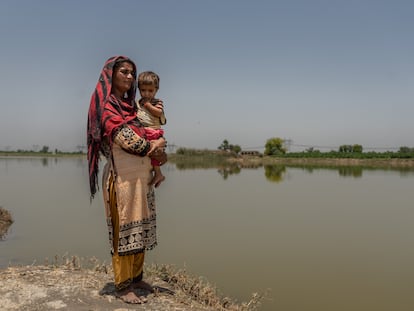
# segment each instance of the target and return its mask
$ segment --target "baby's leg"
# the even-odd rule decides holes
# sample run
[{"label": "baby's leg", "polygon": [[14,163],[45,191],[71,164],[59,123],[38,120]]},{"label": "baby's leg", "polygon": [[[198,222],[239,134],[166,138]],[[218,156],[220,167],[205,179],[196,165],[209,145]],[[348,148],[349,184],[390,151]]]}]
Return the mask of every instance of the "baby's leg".
[{"label": "baby's leg", "polygon": [[154,174],[154,176],[151,183],[152,184],[156,187],[157,187],[165,180],[165,176],[163,175],[161,171],[160,166],[153,166]]}]

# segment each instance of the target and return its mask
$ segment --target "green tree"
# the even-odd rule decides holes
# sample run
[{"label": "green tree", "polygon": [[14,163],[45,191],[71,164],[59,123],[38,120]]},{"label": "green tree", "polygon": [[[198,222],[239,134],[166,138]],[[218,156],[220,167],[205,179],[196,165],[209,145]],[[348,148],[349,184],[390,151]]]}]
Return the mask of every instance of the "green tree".
[{"label": "green tree", "polygon": [[344,153],[362,153],[363,149],[362,145],[356,144],[352,145],[341,145],[339,148],[339,152]]},{"label": "green tree", "polygon": [[352,147],[352,152],[357,153],[362,153],[363,149],[362,145],[356,144],[355,143]]},{"label": "green tree", "polygon": [[219,150],[223,150],[225,151],[230,149],[230,147],[229,143],[227,139],[224,139],[222,143],[218,148]]},{"label": "green tree", "polygon": [[228,140],[226,138],[218,148],[220,150],[226,151],[230,151],[235,153],[237,154],[241,151],[241,147],[238,145],[236,145],[230,144]]},{"label": "green tree", "polygon": [[283,139],[275,137],[273,138],[268,139],[265,145],[265,149],[264,154],[267,155],[276,155],[285,154],[286,152],[286,148],[284,148],[283,143],[284,142]]},{"label": "green tree", "polygon": [[49,149],[49,146],[45,146],[47,145],[43,146],[41,150],[39,151],[42,153],[48,153]]},{"label": "green tree", "polygon": [[239,154],[241,150],[241,147],[238,145],[230,145],[230,148],[229,149],[233,152],[237,154]]},{"label": "green tree", "polygon": [[352,152],[352,146],[350,145],[341,145],[339,148],[339,152],[344,153],[348,153]]},{"label": "green tree", "polygon": [[402,153],[409,153],[414,151],[414,149],[412,148],[410,148],[406,146],[402,146],[399,148],[399,152]]}]

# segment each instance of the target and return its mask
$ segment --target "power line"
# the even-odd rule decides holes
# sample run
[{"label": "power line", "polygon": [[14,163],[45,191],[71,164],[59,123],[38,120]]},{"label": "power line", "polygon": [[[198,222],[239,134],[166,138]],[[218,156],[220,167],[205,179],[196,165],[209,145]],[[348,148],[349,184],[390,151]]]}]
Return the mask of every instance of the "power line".
[{"label": "power line", "polygon": [[[341,146],[325,146],[311,145],[293,144],[291,146],[308,148],[312,148],[329,149],[337,149]],[[401,148],[399,147],[371,147],[363,146],[363,147],[366,151],[367,149],[372,150],[398,150]]]},{"label": "power line", "polygon": [[264,146],[261,146],[257,147],[244,147],[241,149],[245,150],[260,149],[262,149],[266,147]]},{"label": "power line", "polygon": [[[339,149],[340,146],[327,146],[315,145],[295,144],[291,143],[292,141],[293,140],[289,140],[289,147],[296,147],[309,148],[328,149],[335,150]],[[363,146],[364,151],[365,150],[398,150],[402,147],[371,147]],[[266,146],[256,146],[254,147],[244,147],[241,149],[245,150],[262,149],[266,148],[264,147]]]}]

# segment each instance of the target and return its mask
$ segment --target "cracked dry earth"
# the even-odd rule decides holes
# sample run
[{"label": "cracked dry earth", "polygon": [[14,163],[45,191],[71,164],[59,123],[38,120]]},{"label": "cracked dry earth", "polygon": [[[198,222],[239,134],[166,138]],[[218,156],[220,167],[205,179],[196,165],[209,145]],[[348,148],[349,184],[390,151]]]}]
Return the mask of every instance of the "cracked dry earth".
[{"label": "cracked dry earth", "polygon": [[194,310],[214,310],[205,307],[189,299],[185,299],[180,293],[173,292],[169,284],[155,277],[149,276],[146,281],[157,287],[156,293],[150,294],[143,292],[137,292],[148,299],[147,303],[139,305],[126,304],[115,297],[111,273],[100,272],[89,269],[79,269],[63,267],[45,266],[24,266],[20,267],[10,267],[0,270],[0,311],[14,310],[25,311],[63,310],[86,311],[110,311],[145,310],[169,311]]}]

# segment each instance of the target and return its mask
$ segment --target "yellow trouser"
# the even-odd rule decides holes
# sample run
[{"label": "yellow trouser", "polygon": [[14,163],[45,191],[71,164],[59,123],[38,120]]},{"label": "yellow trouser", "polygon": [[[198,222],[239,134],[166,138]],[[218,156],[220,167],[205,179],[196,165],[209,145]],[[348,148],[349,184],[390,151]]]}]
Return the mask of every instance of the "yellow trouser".
[{"label": "yellow trouser", "polygon": [[145,252],[135,254],[125,255],[120,256],[118,253],[119,227],[119,216],[116,204],[116,194],[113,179],[111,175],[109,183],[110,187],[109,192],[110,207],[111,211],[111,216],[113,231],[113,243],[114,253],[112,257],[112,264],[114,272],[114,279],[115,287],[119,290],[123,289],[127,287],[134,281],[140,281],[142,278]]}]

